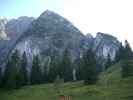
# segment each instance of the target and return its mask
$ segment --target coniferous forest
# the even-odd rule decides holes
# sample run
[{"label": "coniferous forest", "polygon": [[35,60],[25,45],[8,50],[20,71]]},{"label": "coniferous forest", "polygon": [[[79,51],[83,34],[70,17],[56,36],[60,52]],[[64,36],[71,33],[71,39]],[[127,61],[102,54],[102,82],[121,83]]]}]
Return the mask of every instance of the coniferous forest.
[{"label": "coniferous forest", "polygon": [[[133,58],[133,53],[129,44],[128,41],[125,41],[125,46],[124,46],[121,44],[119,49],[117,53],[114,61],[111,61],[110,57],[108,54],[108,58],[103,68],[105,68],[101,71],[99,71],[98,68],[98,64],[97,64],[94,52],[90,49],[85,52],[83,56],[79,59],[77,60],[78,64],[74,64],[71,60],[68,50],[64,50],[63,54],[61,57],[53,55],[51,56],[51,60],[49,66],[49,70],[46,69],[45,65],[42,65],[40,60],[39,55],[34,56],[32,62],[31,66],[28,65],[27,56],[25,52],[21,55],[20,54],[18,50],[15,50],[9,58],[6,64],[4,71],[2,72],[1,68],[0,71],[0,87],[6,89],[18,89],[24,86],[29,85],[41,84],[48,83],[53,83],[59,75],[59,78],[64,80],[64,82],[68,82],[77,81],[83,80],[85,85],[94,84],[98,81],[98,77],[101,72],[106,70],[114,64],[120,62],[121,64],[121,77],[123,78],[128,77],[132,75],[132,65],[130,65],[130,62]],[[77,73],[73,73],[74,69],[76,69],[76,72]],[[76,81],[74,78],[74,74],[75,74],[76,78]]]}]

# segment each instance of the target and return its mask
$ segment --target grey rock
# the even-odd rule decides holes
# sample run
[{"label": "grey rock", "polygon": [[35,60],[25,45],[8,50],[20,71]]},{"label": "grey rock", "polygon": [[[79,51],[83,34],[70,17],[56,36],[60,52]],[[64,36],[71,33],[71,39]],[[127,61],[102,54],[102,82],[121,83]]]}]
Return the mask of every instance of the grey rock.
[{"label": "grey rock", "polygon": [[82,46],[81,41],[84,40],[86,38],[73,24],[66,19],[59,15],[51,11],[48,11],[48,10],[43,13],[37,19],[33,21],[29,28],[25,31],[23,35],[17,43],[17,44],[15,47],[15,49],[19,49],[22,54],[25,51],[31,61],[32,60],[33,55],[40,54],[41,57],[43,58],[47,56],[54,55],[52,54],[61,56],[63,51],[66,49],[67,49],[71,52],[70,53],[72,60],[77,59],[75,58],[79,57],[80,53],[82,53],[84,43]]},{"label": "grey rock", "polygon": [[33,20],[33,18],[25,17],[21,17],[17,19],[6,20],[8,19],[0,19],[0,28],[2,31],[4,35],[5,33],[5,37],[0,39],[0,65],[2,65],[5,61],[6,63],[6,60],[8,56],[13,48],[13,47],[16,42],[16,41],[28,27]]},{"label": "grey rock", "polygon": [[19,17],[21,18],[11,20],[2,25],[5,25],[4,26],[0,25],[1,28],[9,38],[9,40],[0,40],[0,64],[2,64],[8,56],[9,55],[16,49],[18,49],[19,50],[21,54],[25,51],[27,55],[29,62],[30,63],[31,63],[33,56],[39,54],[41,59],[45,62],[47,61],[48,62],[50,58],[48,58],[52,55],[56,55],[61,56],[64,50],[67,49],[69,50],[72,61],[73,61],[81,57],[85,51],[91,48],[94,52],[95,52],[97,60],[99,63],[104,64],[106,61],[108,53],[110,55],[112,60],[114,60],[116,52],[120,46],[120,42],[114,37],[110,35],[104,33],[98,32],[96,36],[97,37],[94,37],[90,34],[85,35],[70,22],[66,19],[54,12],[48,10],[43,13],[36,19],[25,17]]},{"label": "grey rock", "polygon": [[112,62],[115,58],[116,52],[118,51],[120,44],[120,43],[117,39],[117,38],[108,34],[103,33],[99,32],[98,32],[94,40],[93,46],[93,50],[96,54],[98,61],[102,62],[101,63],[106,61],[108,54],[110,55]]}]

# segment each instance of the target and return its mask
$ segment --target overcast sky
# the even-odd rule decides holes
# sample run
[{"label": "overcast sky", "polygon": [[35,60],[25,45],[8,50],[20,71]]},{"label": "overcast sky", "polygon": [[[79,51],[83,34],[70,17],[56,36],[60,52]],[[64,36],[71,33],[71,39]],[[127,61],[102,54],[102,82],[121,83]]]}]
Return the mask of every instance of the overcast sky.
[{"label": "overcast sky", "polygon": [[37,17],[43,12],[47,9],[54,11],[59,14],[68,19],[85,34],[88,33],[92,33],[95,37],[95,33],[98,32],[103,32],[111,34],[119,38],[119,40],[122,40],[127,39],[130,43],[133,48],[133,45],[133,0],[0,0],[0,16],[3,16],[11,18],[16,18],[20,16],[32,16]]}]

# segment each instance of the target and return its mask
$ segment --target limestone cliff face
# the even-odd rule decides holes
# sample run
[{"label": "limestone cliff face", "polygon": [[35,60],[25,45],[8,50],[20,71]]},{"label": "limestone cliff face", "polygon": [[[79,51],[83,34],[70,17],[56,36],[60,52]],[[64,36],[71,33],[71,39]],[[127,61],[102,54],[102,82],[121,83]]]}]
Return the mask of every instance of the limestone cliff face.
[{"label": "limestone cliff face", "polygon": [[4,63],[8,55],[12,49],[16,41],[21,35],[28,27],[33,20],[33,18],[31,17],[21,17],[17,19],[13,19],[7,20],[7,18],[0,18],[0,65]]},{"label": "limestone cliff face", "polygon": [[22,17],[8,21],[1,21],[0,19],[0,28],[4,33],[8,39],[0,40],[0,64],[2,64],[8,56],[9,55],[16,49],[18,49],[19,50],[21,54],[25,51],[27,55],[29,61],[30,63],[33,57],[33,56],[39,54],[41,59],[47,61],[46,59],[50,57],[52,55],[56,55],[61,56],[64,50],[67,49],[69,50],[71,57],[72,61],[82,56],[83,52],[91,48],[95,52],[97,59],[98,63],[104,64],[107,58],[108,53],[110,55],[112,60],[115,58],[116,51],[118,50],[120,44],[117,38],[107,34],[98,32],[96,36],[97,37],[94,37],[90,34],[85,35],[70,22],[66,19],[54,12],[48,10],[44,12],[36,19],[26,17]]},{"label": "limestone cliff face", "polygon": [[102,63],[106,58],[107,60],[108,53],[113,61],[114,60],[116,53],[120,45],[120,43],[117,39],[117,38],[107,34],[98,32],[94,40],[93,46],[93,50],[96,54],[96,55]]},{"label": "limestone cliff face", "polygon": [[32,55],[40,54],[41,58],[44,58],[51,55],[62,55],[62,52],[66,49],[68,49],[70,51],[71,59],[73,60],[80,56],[81,55],[79,54],[83,52],[83,48],[84,42],[82,45],[82,41],[86,41],[85,40],[86,37],[70,22],[66,19],[59,15],[51,11],[48,11],[48,10],[43,13],[37,19],[33,21],[29,28],[24,33],[22,37],[18,40],[16,45],[15,48],[16,49],[20,50],[21,54],[22,52],[23,54],[24,50],[30,59],[34,56]]},{"label": "limestone cliff face", "polygon": [[6,23],[7,25],[8,20],[5,18],[0,17],[0,39],[6,39],[7,38],[7,34],[5,33],[6,27]]}]

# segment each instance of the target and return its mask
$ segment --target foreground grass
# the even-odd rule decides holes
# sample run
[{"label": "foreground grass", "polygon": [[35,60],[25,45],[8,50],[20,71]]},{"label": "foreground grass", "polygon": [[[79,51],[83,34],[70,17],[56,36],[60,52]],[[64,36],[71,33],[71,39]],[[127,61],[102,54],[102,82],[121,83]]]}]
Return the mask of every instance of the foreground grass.
[{"label": "foreground grass", "polygon": [[[67,83],[63,84],[61,89],[62,93],[62,94],[69,95],[72,97],[72,100],[133,100],[133,77],[129,77],[124,79],[121,78],[120,74],[120,70],[121,70],[119,66],[121,65],[117,64],[116,64],[105,72],[100,75],[100,78],[97,84],[95,85],[90,85],[86,86],[81,82],[75,82]],[[46,84],[44,85],[26,86],[18,90],[8,91],[1,91],[0,94],[0,100],[59,100],[59,94],[54,87],[53,84]]]}]

